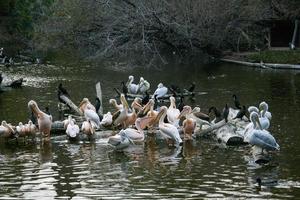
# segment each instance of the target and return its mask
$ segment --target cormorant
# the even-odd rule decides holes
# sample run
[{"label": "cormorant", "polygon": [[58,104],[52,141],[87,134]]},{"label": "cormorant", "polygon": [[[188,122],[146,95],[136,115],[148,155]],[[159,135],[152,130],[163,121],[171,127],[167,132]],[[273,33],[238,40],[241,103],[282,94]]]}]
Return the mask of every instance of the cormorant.
[{"label": "cormorant", "polygon": [[229,109],[228,104],[226,104],[223,110],[223,119],[224,117],[226,124],[228,121]]},{"label": "cormorant", "polygon": [[241,109],[240,103],[238,98],[234,93],[232,96],[233,98],[234,104],[237,109]]}]

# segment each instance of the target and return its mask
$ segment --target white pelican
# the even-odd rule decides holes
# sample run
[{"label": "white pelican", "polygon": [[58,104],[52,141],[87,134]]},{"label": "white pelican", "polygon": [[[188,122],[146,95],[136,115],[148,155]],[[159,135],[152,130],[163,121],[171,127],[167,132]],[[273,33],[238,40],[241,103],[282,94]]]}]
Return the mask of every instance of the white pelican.
[{"label": "white pelican", "polygon": [[51,128],[52,122],[52,116],[45,113],[41,111],[38,107],[37,103],[35,101],[31,100],[30,102],[29,100],[28,106],[34,114],[38,120],[38,124],[39,132],[43,134],[45,137],[49,137],[50,135]]},{"label": "white pelican", "polygon": [[90,120],[86,121],[85,120],[82,124],[81,131],[82,129],[82,132],[88,136],[92,136],[95,132],[95,130]]},{"label": "white pelican", "polygon": [[126,134],[127,133],[121,131],[119,132],[121,133],[114,136],[110,136],[108,140],[108,143],[116,148],[116,150],[121,150],[126,148],[132,143],[133,143]]},{"label": "white pelican", "polygon": [[181,139],[178,131],[176,127],[173,125],[169,123],[164,123],[164,118],[166,117],[167,113],[167,108],[166,106],[162,106],[160,111],[158,115],[159,119],[159,129],[162,135],[166,138],[170,138],[175,141],[175,146],[180,146],[178,145],[182,144],[182,139]]},{"label": "white pelican", "polygon": [[129,107],[125,97],[124,94],[121,94],[120,98],[121,104],[122,102],[123,107],[120,111],[120,113],[116,119],[115,119],[113,123],[116,127],[117,126],[121,124],[123,127],[124,125],[124,123],[128,116],[128,113]]},{"label": "white pelican", "polygon": [[84,111],[84,115],[86,119],[86,120],[90,120],[93,126],[97,128],[100,128],[100,119],[98,114],[93,110],[89,109],[85,109]]},{"label": "white pelican", "polygon": [[166,87],[161,83],[159,83],[156,90],[155,91],[152,98],[154,98],[156,95],[156,98],[160,98],[166,95],[168,91],[168,88]]},{"label": "white pelican", "polygon": [[139,85],[139,89],[140,93],[144,93],[150,89],[150,84],[146,79],[145,81],[143,77],[141,77],[140,80]]},{"label": "white pelican", "polygon": [[134,79],[134,76],[130,75],[129,78],[128,82],[126,83],[128,90],[129,93],[133,94],[137,94],[139,87],[139,85],[133,83]]},{"label": "white pelican", "polygon": [[111,112],[109,112],[103,115],[103,117],[102,122],[101,120],[100,125],[104,126],[108,126],[112,125],[113,121]]},{"label": "white pelican", "polygon": [[200,126],[200,130],[201,130],[203,125],[206,125],[211,126],[211,123],[207,122],[209,121],[203,120],[195,116],[194,113],[197,113],[201,111],[200,107],[194,107],[194,108],[190,114],[187,114],[187,118],[191,118],[195,120],[198,125]]},{"label": "white pelican", "polygon": [[94,106],[89,100],[88,98],[82,98],[84,99],[80,102],[79,107],[80,110],[83,114],[85,110],[88,109],[92,110],[96,112],[96,108]]},{"label": "white pelican", "polygon": [[253,112],[259,113],[259,109],[257,107],[253,106],[249,106],[248,108],[248,112],[251,114]]},{"label": "white pelican", "polygon": [[184,106],[183,109],[178,117],[179,120],[182,116],[184,116],[187,118],[183,121],[183,125],[184,139],[187,140],[191,140],[192,138],[192,134],[194,133],[196,126],[196,121],[192,118],[188,118],[187,116],[192,113],[192,110],[190,106]]},{"label": "white pelican", "polygon": [[71,116],[72,115],[69,115],[68,120],[69,122],[67,126],[66,132],[67,136],[69,136],[71,138],[76,138],[80,131],[79,126],[76,124],[74,122]]},{"label": "white pelican", "polygon": [[25,124],[26,129],[26,133],[29,137],[30,136],[34,137],[37,131],[37,128],[35,124],[33,124],[33,123],[30,119],[26,125]]},{"label": "white pelican", "polygon": [[110,99],[109,101],[109,105],[110,103],[117,111],[123,109],[123,105],[121,104],[117,104],[117,101],[114,99]]},{"label": "white pelican", "polygon": [[19,137],[25,137],[27,134],[27,130],[25,126],[22,122],[19,122],[18,126],[16,126],[16,130],[18,138]]},{"label": "white pelican", "polygon": [[180,112],[176,107],[175,99],[172,95],[169,99],[170,99],[170,105],[167,111],[167,116],[168,122],[172,124],[176,127],[179,127],[179,121],[178,117],[180,114]]},{"label": "white pelican", "polygon": [[259,107],[262,111],[260,112],[261,116],[259,118],[260,123],[263,129],[268,129],[270,125],[270,122],[267,116],[266,117],[266,113],[268,110],[268,104],[265,102],[261,102],[259,106]]},{"label": "white pelican", "polygon": [[262,129],[260,124],[259,117],[257,113],[253,112],[252,114],[251,112],[250,118],[253,124],[253,129],[246,134],[245,137],[245,141],[262,149],[263,150],[267,150],[272,151],[281,149],[280,148],[280,147],[277,143],[274,137],[267,131]]},{"label": "white pelican", "polygon": [[0,127],[0,136],[6,138],[6,139],[9,138],[14,137],[14,133],[15,133],[11,125],[9,123],[8,125],[6,121],[2,121]]}]

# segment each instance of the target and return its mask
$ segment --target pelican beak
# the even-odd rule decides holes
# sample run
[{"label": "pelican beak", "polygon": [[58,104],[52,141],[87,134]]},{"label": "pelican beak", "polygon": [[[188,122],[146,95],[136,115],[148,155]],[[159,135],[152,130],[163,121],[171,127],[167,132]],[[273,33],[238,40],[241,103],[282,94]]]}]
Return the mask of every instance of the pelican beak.
[{"label": "pelican beak", "polygon": [[258,117],[256,117],[256,121],[260,129],[260,130],[264,130],[263,129]]},{"label": "pelican beak", "polygon": [[142,110],[144,115],[147,113],[148,113],[148,112],[150,109],[152,105],[151,101],[149,101],[143,108]]},{"label": "pelican beak", "polygon": [[129,107],[128,103],[124,95],[121,95],[120,100],[124,108],[126,108],[128,111]]},{"label": "pelican beak", "polygon": [[137,110],[142,110],[143,108],[138,102],[134,101],[133,102],[131,106],[133,108]]},{"label": "pelican beak", "polygon": [[154,124],[158,123],[160,118],[162,117],[163,113],[164,113],[162,109],[161,109],[159,113],[157,115],[154,121],[156,122]]},{"label": "pelican beak", "polygon": [[152,117],[145,117],[141,118],[138,118],[140,119],[136,120],[135,126],[141,128],[141,129],[145,129],[146,127],[152,119],[150,118]]}]

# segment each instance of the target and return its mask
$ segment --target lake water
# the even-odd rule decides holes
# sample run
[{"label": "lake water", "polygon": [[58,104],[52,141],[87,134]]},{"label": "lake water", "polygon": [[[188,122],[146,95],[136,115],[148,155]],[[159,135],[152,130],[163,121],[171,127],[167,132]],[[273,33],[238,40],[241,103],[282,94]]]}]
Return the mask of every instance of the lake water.
[{"label": "lake water", "polygon": [[[153,92],[160,81],[166,84],[176,84],[183,87],[188,87],[191,82],[196,82],[196,91],[205,92],[197,97],[194,103],[185,98],[185,103],[194,106],[198,104],[205,113],[212,104],[221,110],[227,102],[232,106],[232,94],[237,94],[243,105],[257,105],[262,101],[266,101],[273,116],[270,130],[281,147],[280,152],[274,154],[271,162],[265,165],[256,165],[249,153],[250,146],[227,147],[209,139],[201,138],[197,141],[189,142],[178,148],[171,148],[150,139],[142,145],[135,145],[122,152],[116,152],[106,144],[106,139],[76,144],[71,143],[59,136],[53,137],[51,143],[0,143],[0,199],[109,199],[207,199],[230,198],[244,199],[248,198],[261,199],[295,199],[300,198],[300,128],[299,124],[300,102],[300,71],[288,71],[265,69],[255,69],[242,66],[226,64],[193,65],[189,66],[177,64],[167,66],[163,69],[146,69],[126,70],[117,66],[109,68],[104,68],[100,66],[77,65],[58,65],[0,68],[7,76],[15,78],[24,77],[27,81],[23,88],[8,90],[0,94],[0,119],[16,124],[20,121],[25,122],[29,119],[29,112],[27,106],[28,100],[35,99],[41,108],[49,106],[54,119],[58,119],[56,88],[60,82],[68,89],[73,101],[78,104],[83,97],[87,97],[93,102],[95,98],[95,83],[101,81],[103,95],[104,113],[111,109],[108,104],[108,100],[116,95],[112,88],[119,87],[122,80],[126,81],[130,73],[138,79],[141,75],[152,84],[151,88]],[[257,187],[256,180],[259,176],[265,184],[261,188]]]}]

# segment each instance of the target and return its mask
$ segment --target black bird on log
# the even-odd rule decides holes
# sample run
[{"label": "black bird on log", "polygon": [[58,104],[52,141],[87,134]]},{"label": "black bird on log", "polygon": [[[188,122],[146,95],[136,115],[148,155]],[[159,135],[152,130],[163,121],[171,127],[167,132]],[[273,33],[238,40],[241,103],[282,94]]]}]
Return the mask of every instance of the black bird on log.
[{"label": "black bird on log", "polygon": [[180,100],[177,106],[177,107],[180,111],[181,112],[182,111],[184,106],[185,106],[184,100],[184,96],[182,94],[180,97]]},{"label": "black bird on log", "polygon": [[233,98],[234,104],[237,109],[241,109],[240,103],[238,98],[234,93],[232,96]]},{"label": "black bird on log", "polygon": [[213,111],[216,119],[215,118],[215,123],[216,123],[222,120],[221,112],[215,107],[213,106],[209,108],[209,112],[210,114],[212,110]]},{"label": "black bird on log", "polygon": [[13,81],[9,86],[13,88],[17,88],[21,87],[23,82],[25,81],[23,80],[25,79],[21,78],[20,79]]},{"label": "black bird on log", "polygon": [[125,96],[127,96],[128,92],[128,89],[125,84],[124,81],[121,82],[122,86],[122,91]]},{"label": "black bird on log", "polygon": [[246,116],[246,111],[247,113],[246,105],[245,107],[243,104],[242,109],[240,109],[240,110],[237,114],[233,119],[237,119],[238,118],[242,120],[243,116]]},{"label": "black bird on log", "polygon": [[149,101],[150,100],[150,96],[148,92],[146,90],[145,95],[142,100],[142,105],[146,105]]},{"label": "black bird on log", "polygon": [[196,86],[195,82],[192,82],[188,90],[190,92],[194,92]]},{"label": "black bird on log", "polygon": [[[69,98],[70,98],[70,96],[68,92],[62,85],[62,83],[60,83],[58,87],[57,92],[58,99],[61,103],[66,104],[66,103],[62,98],[61,100],[61,95],[63,95]],[[68,106],[70,109],[72,108],[68,105]]]},{"label": "black bird on log", "polygon": [[228,121],[229,109],[228,104],[226,104],[223,110],[223,119],[224,117],[226,124]]}]

